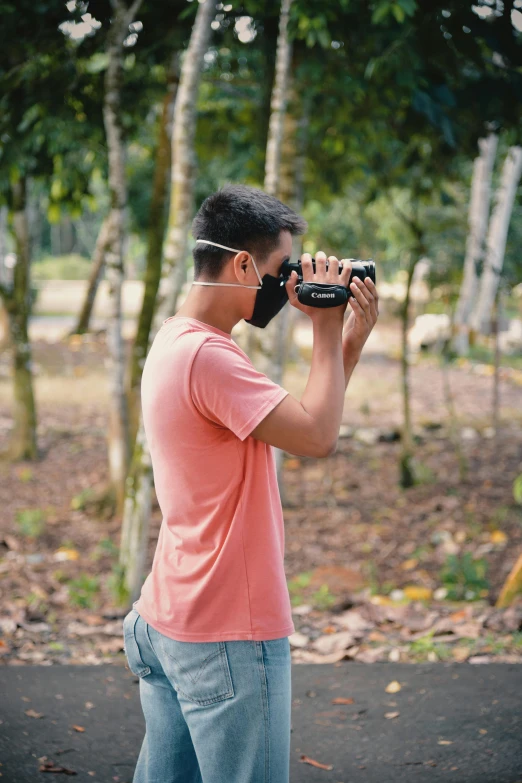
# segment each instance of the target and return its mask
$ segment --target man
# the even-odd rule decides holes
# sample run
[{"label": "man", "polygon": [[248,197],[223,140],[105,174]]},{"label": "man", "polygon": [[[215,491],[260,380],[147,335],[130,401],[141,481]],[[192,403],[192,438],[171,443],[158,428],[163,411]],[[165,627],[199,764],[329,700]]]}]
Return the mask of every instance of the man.
[{"label": "man", "polygon": [[[163,518],[151,572],[124,623],[125,648],[130,668],[140,679],[140,695],[147,728],[132,783],[289,783],[291,685],[289,635],[295,631],[284,570],[284,528],[272,446],[297,455],[324,457],[335,451],[346,387],[378,315],[378,292],[369,278],[351,283],[350,315],[343,327],[346,305],[324,309],[301,306],[295,293],[296,272],[282,288],[279,273],[283,261],[291,256],[293,235],[305,232],[306,222],[280,201],[252,187],[227,186],[205,200],[193,221],[195,281],[181,309],[163,322],[148,353],[142,377],[143,419],[153,467],[156,492]],[[231,329],[242,319],[263,327],[288,301],[313,320],[313,354],[308,382],[300,401],[255,369],[249,359],[231,338]],[[352,265],[345,259],[341,275],[337,258],[317,251],[315,275],[310,254],[301,256],[304,280],[348,285]]]}]

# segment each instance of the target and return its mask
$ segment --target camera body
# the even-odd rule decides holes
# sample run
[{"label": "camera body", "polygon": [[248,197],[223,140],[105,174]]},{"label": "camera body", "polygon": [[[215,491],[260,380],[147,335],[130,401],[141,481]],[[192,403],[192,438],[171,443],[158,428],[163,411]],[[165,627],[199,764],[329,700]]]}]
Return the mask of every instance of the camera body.
[{"label": "camera body", "polygon": [[[302,266],[300,261],[296,262],[284,261],[281,268],[281,276],[286,282],[293,271],[297,272],[298,282],[295,288],[300,303],[313,307],[324,308],[335,307],[345,303],[352,294],[349,288],[340,284],[309,282],[303,280]],[[349,286],[355,276],[363,280],[368,276],[375,284],[376,280],[375,262],[371,258],[364,261],[357,259],[348,259],[353,264],[348,284]],[[316,270],[315,259],[311,258],[314,274]],[[339,261],[339,274],[344,265]],[[328,260],[326,264],[328,269]]]}]

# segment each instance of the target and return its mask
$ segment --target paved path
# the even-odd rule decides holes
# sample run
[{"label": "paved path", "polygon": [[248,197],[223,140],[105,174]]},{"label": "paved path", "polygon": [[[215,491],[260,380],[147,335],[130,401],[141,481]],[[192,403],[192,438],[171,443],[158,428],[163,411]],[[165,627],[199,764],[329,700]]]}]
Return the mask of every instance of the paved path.
[{"label": "paved path", "polygon": [[[293,665],[293,718],[291,772],[291,783],[438,783],[451,780],[460,783],[522,783],[522,666],[506,664],[365,664],[345,660],[339,665]],[[38,758],[44,756],[60,765],[76,771],[75,780],[108,783],[130,783],[144,732],[137,679],[123,666],[107,665],[99,666],[0,666],[0,783],[62,783],[69,775],[38,772]],[[334,766],[332,770],[319,769],[299,761],[301,754]],[[387,694],[384,687],[395,679],[403,686],[397,694]],[[353,705],[332,705],[334,697],[354,698]],[[28,708],[44,715],[40,719],[25,715]],[[72,725],[84,726],[85,732],[74,731]],[[385,713],[400,712],[398,717],[386,718]]]}]

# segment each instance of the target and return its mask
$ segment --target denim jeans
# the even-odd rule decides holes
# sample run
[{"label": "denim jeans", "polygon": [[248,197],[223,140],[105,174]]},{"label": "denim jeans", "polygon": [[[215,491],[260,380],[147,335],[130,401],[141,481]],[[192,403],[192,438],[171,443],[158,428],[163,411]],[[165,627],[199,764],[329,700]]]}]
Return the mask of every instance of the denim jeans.
[{"label": "denim jeans", "polygon": [[266,641],[236,640],[232,641],[190,642],[174,640],[151,627],[133,606],[123,621],[124,646],[129,668],[139,679],[140,697],[146,728],[132,783],[289,783],[291,714],[291,656],[288,636]]}]

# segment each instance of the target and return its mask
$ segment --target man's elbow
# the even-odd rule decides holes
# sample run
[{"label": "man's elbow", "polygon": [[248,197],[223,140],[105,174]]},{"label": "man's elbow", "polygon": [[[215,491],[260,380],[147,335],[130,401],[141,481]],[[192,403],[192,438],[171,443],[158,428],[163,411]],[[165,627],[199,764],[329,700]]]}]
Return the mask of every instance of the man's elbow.
[{"label": "man's elbow", "polygon": [[324,440],[318,443],[315,447],[315,452],[312,456],[319,458],[325,458],[331,456],[336,451],[337,445],[337,438],[333,441],[326,441]]}]

